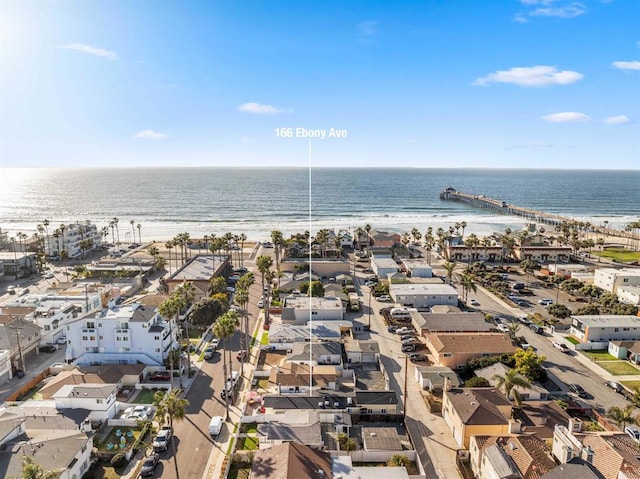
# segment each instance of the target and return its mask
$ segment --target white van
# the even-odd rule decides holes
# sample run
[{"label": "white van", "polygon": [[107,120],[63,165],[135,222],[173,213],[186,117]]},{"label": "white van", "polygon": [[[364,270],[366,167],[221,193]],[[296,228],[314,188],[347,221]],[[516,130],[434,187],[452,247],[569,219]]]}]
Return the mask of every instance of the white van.
[{"label": "white van", "polygon": [[396,319],[401,318],[411,318],[411,311],[409,308],[401,307],[393,307],[395,308],[391,308],[390,313],[389,313],[391,317]]},{"label": "white van", "polygon": [[209,432],[211,436],[215,438],[216,437],[220,434],[222,428],[223,422],[224,422],[222,417],[220,416],[213,416],[210,421],[209,428]]},{"label": "white van", "polygon": [[238,381],[240,376],[238,371],[232,371],[231,375],[229,379],[232,381],[234,387],[236,385]]}]

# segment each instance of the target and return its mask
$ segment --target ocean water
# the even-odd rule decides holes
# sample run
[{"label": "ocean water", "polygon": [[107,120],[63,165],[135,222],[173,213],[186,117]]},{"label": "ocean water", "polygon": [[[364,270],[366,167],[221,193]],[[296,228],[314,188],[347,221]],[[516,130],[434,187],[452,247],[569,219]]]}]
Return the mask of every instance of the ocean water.
[{"label": "ocean water", "polygon": [[189,232],[193,238],[206,234],[245,233],[250,239],[266,239],[275,227],[287,234],[308,230],[314,232],[321,228],[358,228],[370,223],[374,228],[401,232],[417,228],[424,233],[429,226],[446,228],[464,220],[468,225],[466,231],[482,235],[508,227],[519,228],[525,223],[521,219],[438,199],[440,191],[451,185],[459,191],[491,197],[509,203],[564,215],[599,225],[606,219],[612,227],[620,227],[640,218],[640,171],[606,171],[482,169],[350,169],[238,168],[27,169],[0,168],[0,227],[3,231],[32,233],[45,218],[55,225],[89,219],[99,226],[105,226],[114,217],[119,218],[120,238],[131,231],[130,220],[140,223],[143,241],[168,239],[180,232]]}]

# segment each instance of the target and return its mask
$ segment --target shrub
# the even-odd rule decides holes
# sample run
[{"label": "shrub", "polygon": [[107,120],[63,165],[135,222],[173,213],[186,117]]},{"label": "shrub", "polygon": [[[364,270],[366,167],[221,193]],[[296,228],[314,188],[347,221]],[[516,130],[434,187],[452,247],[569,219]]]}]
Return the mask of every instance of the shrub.
[{"label": "shrub", "polygon": [[111,466],[112,466],[117,469],[120,468],[124,467],[127,461],[126,457],[124,453],[119,452],[113,456],[110,462]]},{"label": "shrub", "polygon": [[491,386],[488,380],[482,377],[474,376],[465,382],[464,386],[465,388],[482,387],[489,387]]}]

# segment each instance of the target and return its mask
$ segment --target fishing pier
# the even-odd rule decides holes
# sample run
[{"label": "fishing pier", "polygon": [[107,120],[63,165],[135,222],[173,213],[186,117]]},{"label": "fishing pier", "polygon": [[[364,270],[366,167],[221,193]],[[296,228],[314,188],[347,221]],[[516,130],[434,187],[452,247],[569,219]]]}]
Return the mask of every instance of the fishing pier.
[{"label": "fishing pier", "polygon": [[[576,221],[572,218],[551,213],[536,210],[509,204],[504,201],[489,198],[483,195],[475,195],[457,191],[453,187],[449,187],[440,193],[440,199],[446,201],[455,201],[464,203],[474,207],[490,209],[498,213],[522,217],[533,222],[543,223],[555,226],[565,223],[572,223]],[[597,225],[590,225],[589,230],[603,235],[624,238],[637,239],[632,233]]]}]

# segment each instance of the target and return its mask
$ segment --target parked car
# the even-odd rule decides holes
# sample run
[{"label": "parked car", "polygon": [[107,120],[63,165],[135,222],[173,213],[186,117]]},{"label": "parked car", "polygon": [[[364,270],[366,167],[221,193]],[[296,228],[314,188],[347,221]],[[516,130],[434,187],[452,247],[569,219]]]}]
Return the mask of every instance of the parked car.
[{"label": "parked car", "polygon": [[153,442],[153,448],[154,452],[166,451],[171,440],[173,435],[173,429],[169,426],[164,426],[158,433]]},{"label": "parked car", "polygon": [[415,334],[415,330],[412,328],[406,327],[402,327],[396,330],[396,334],[401,335],[401,336],[404,335]]},{"label": "parked car", "polygon": [[395,333],[397,331],[398,327],[394,325],[387,327],[387,331],[391,333]]},{"label": "parked car", "polygon": [[45,279],[50,279],[54,278],[54,274],[51,272],[49,272],[47,273],[43,276]]},{"label": "parked car", "polygon": [[503,323],[501,323],[497,325],[498,330],[505,333],[509,333],[510,331],[510,330],[509,326]]},{"label": "parked car", "polygon": [[247,354],[246,355],[246,350],[243,349],[237,353],[236,358],[238,361],[242,361],[246,358]]},{"label": "parked car", "polygon": [[525,289],[525,284],[521,282],[516,282],[513,287],[514,290],[520,290]]},{"label": "parked car", "polygon": [[541,326],[533,323],[532,322],[529,326],[531,330],[538,334],[543,334],[544,330],[545,329]]},{"label": "parked car", "polygon": [[537,302],[541,305],[546,306],[551,305],[554,303],[553,300],[549,299],[541,299]]},{"label": "parked car", "polygon": [[582,386],[578,384],[572,383],[573,384],[568,384],[568,389],[572,392],[576,394],[581,398],[583,398],[587,397],[587,393],[586,392],[582,387]]},{"label": "parked car", "polygon": [[140,475],[144,477],[147,476],[152,475],[159,461],[160,456],[156,453],[149,455],[144,463],[141,470]]},{"label": "parked car", "polygon": [[566,344],[558,342],[553,342],[553,346],[558,349],[562,352],[565,353],[569,353],[570,351],[570,350]]},{"label": "parked car", "polygon": [[382,295],[378,297],[377,300],[381,302],[391,302],[391,297],[388,295]]},{"label": "parked car", "polygon": [[204,358],[205,360],[212,359],[214,354],[215,349],[210,344],[204,351]]},{"label": "parked car", "polygon": [[471,299],[470,302],[471,305],[476,306],[480,306],[480,303],[475,299]]},{"label": "parked car", "polygon": [[220,416],[213,416],[210,421],[209,428],[209,433],[212,437],[216,438],[220,433],[224,422],[223,418]]},{"label": "parked car", "polygon": [[219,345],[219,339],[214,337],[214,338],[211,339],[210,344],[214,349],[217,349]]},{"label": "parked car", "polygon": [[147,420],[147,416],[145,413],[141,412],[133,412],[122,417],[125,419],[140,421],[144,421]]},{"label": "parked car", "polygon": [[632,438],[637,442],[640,442],[640,429],[636,426],[626,426],[625,428],[625,432]]},{"label": "parked car", "polygon": [[41,346],[38,348],[40,352],[53,353],[57,350],[57,347],[56,346],[51,344],[49,344]]},{"label": "parked car", "polygon": [[415,339],[415,335],[406,334],[407,335],[402,335],[400,339],[402,340],[400,341],[411,340]]},{"label": "parked car", "polygon": [[257,307],[260,308],[264,308],[265,304],[264,303],[264,299],[261,298],[257,303]]},{"label": "parked car", "polygon": [[427,359],[426,355],[418,353],[411,353],[409,356],[410,361],[414,362],[421,361],[426,361]]},{"label": "parked car", "polygon": [[125,408],[124,414],[127,415],[135,413],[145,414],[143,415],[148,416],[152,411],[151,407],[147,406],[140,405],[138,406],[133,406],[126,409]]},{"label": "parked car", "polygon": [[67,338],[64,336],[62,336],[58,338],[56,342],[58,343],[56,344],[61,344],[63,345],[67,343]]},{"label": "parked car", "polygon": [[154,372],[150,374],[149,373],[148,379],[151,381],[169,381],[171,378],[171,373],[168,371],[157,371],[159,372]]},{"label": "parked car", "polygon": [[531,321],[526,317],[528,316],[520,315],[522,316],[518,316],[518,318],[517,318],[520,323],[527,325],[531,323]]},{"label": "parked car", "polygon": [[404,345],[410,345],[418,343],[420,341],[416,338],[414,337],[408,337],[410,338],[401,341],[401,344]]},{"label": "parked car", "polygon": [[401,351],[404,352],[414,352],[415,350],[415,345],[413,344],[403,344],[401,348]]},{"label": "parked car", "polygon": [[620,383],[613,381],[605,381],[605,385],[613,390],[618,393],[624,393],[624,388]]}]

